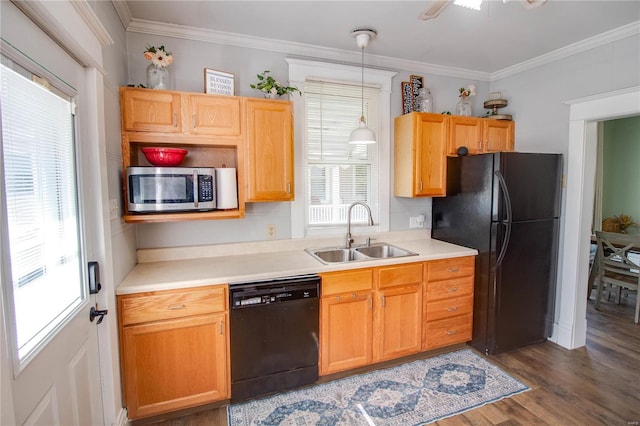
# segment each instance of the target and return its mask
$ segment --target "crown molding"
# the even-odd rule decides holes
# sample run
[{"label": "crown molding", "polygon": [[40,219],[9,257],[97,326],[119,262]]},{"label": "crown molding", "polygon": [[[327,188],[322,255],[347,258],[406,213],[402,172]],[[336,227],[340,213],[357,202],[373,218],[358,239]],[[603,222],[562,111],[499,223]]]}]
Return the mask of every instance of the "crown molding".
[{"label": "crown molding", "polygon": [[133,17],[126,1],[118,0],[112,0],[113,6],[125,30],[127,30],[130,24],[133,19]]},{"label": "crown molding", "polygon": [[526,71],[567,57],[617,41],[622,39],[640,34],[640,21],[636,21],[626,25],[577,42],[551,52],[506,68],[490,74],[490,81],[492,82]]},{"label": "crown molding", "polygon": [[[361,54],[356,52],[286,41],[204,29],[132,18],[124,2],[114,0],[114,4],[122,5],[122,16],[120,9],[116,8],[127,31],[132,32],[177,38],[277,52],[286,54],[340,62],[360,62]],[[551,52],[492,73],[439,65],[379,55],[367,54],[367,65],[376,67],[407,71],[413,73],[418,72],[472,80],[492,82],[601,46],[622,39],[640,34],[640,20],[627,25],[569,45]]]},{"label": "crown molding", "polygon": [[87,26],[93,33],[99,42],[104,46],[113,45],[114,41],[94,11],[86,0],[76,1],[70,2],[78,14],[80,15]]},{"label": "crown molding", "polygon": [[[216,31],[173,24],[163,23],[133,18],[125,29],[130,32],[171,37],[227,45],[284,53],[290,55],[342,62],[360,63],[362,53],[280,40],[263,38],[234,33]],[[432,64],[377,55],[367,54],[367,65],[383,68],[413,72],[418,72],[483,81],[489,81],[490,75],[489,73]]]}]

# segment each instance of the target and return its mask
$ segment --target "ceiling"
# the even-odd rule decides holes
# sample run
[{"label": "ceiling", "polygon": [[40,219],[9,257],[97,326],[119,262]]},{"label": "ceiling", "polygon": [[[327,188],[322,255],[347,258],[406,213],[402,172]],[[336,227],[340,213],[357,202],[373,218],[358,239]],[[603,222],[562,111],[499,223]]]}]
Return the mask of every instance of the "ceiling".
[{"label": "ceiling", "polygon": [[126,0],[131,21],[147,24],[151,21],[218,32],[269,39],[273,43],[283,42],[289,46],[304,46],[321,50],[334,49],[338,51],[360,52],[350,34],[353,29],[363,27],[374,28],[379,33],[366,49],[366,54],[377,57],[394,58],[443,67],[468,70],[491,74],[551,53],[560,54],[576,43],[593,38],[607,38],[607,31],[626,36],[638,33],[640,26],[640,0],[607,1],[579,0],[550,0],[537,8],[526,9],[522,0],[510,0],[505,3],[501,0],[484,1],[479,12],[450,4],[436,19],[423,21],[418,16],[434,2],[426,0],[414,1],[199,1],[172,1]]}]

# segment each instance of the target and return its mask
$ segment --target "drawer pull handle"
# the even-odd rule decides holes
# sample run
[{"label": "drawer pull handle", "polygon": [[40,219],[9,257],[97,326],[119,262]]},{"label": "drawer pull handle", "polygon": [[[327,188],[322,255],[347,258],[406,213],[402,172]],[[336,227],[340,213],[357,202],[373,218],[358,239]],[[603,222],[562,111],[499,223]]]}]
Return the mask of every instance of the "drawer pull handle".
[{"label": "drawer pull handle", "polygon": [[223,329],[223,321],[219,321],[219,325],[220,335],[223,335],[224,330]]},{"label": "drawer pull handle", "polygon": [[448,272],[452,273],[456,273],[459,272],[459,268],[457,267],[453,268],[449,268],[448,271]]},{"label": "drawer pull handle", "polygon": [[454,306],[455,307],[451,307],[447,308],[447,311],[452,312],[458,311],[457,310],[458,308]]},{"label": "drawer pull handle", "polygon": [[458,288],[454,287],[453,288],[449,288],[448,291],[449,292],[457,292],[458,290]]},{"label": "drawer pull handle", "polygon": [[196,115],[192,115],[192,127],[195,129],[197,126]]},{"label": "drawer pull handle", "polygon": [[358,298],[357,297],[356,293],[352,293],[352,298],[354,299]]},{"label": "drawer pull handle", "polygon": [[179,304],[171,305],[167,308],[170,310],[177,310],[182,309],[186,307],[187,306],[183,303],[184,304]]},{"label": "drawer pull handle", "polygon": [[338,296],[336,296],[336,300],[339,301],[341,300],[341,298],[338,294]]},{"label": "drawer pull handle", "polygon": [[447,335],[453,335],[457,334],[457,330],[449,330],[451,331],[447,331]]},{"label": "drawer pull handle", "polygon": [[385,296],[382,296],[381,305],[384,308],[386,304],[386,300]]},{"label": "drawer pull handle", "polygon": [[177,127],[177,113],[174,113],[173,116],[173,127]]},{"label": "drawer pull handle", "polygon": [[368,298],[370,310],[374,309],[373,308],[373,301],[371,297]]}]

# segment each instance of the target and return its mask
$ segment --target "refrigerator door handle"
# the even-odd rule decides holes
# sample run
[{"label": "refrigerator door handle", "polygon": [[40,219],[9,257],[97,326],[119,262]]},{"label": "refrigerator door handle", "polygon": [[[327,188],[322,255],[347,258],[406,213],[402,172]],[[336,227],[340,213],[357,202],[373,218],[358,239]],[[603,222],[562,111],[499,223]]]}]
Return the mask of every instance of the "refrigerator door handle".
[{"label": "refrigerator door handle", "polygon": [[506,211],[507,216],[505,221],[502,221],[502,224],[505,225],[505,235],[501,250],[497,258],[495,266],[496,269],[500,267],[506,252],[510,238],[511,231],[512,215],[511,202],[509,192],[504,178],[500,171],[495,171],[494,174],[498,180],[499,186],[503,194]]}]

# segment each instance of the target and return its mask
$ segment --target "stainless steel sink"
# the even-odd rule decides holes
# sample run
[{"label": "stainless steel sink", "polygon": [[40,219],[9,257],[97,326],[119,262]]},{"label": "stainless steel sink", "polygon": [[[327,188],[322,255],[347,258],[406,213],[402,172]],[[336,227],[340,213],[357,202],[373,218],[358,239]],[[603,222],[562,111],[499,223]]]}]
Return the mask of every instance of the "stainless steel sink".
[{"label": "stainless steel sink", "polygon": [[356,251],[369,257],[374,258],[386,258],[401,257],[408,256],[417,254],[406,250],[392,245],[384,244],[376,244],[368,247],[358,247],[354,249]]},{"label": "stainless steel sink", "polygon": [[373,260],[387,258],[393,258],[417,255],[416,253],[403,249],[387,243],[377,243],[369,246],[356,246],[349,248],[334,247],[314,249],[305,249],[309,254],[321,262],[326,264],[337,263],[343,263],[359,261]]}]

